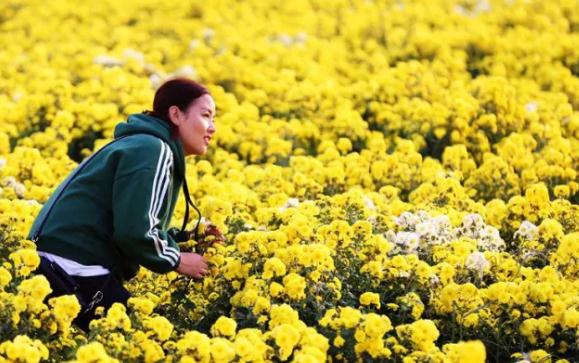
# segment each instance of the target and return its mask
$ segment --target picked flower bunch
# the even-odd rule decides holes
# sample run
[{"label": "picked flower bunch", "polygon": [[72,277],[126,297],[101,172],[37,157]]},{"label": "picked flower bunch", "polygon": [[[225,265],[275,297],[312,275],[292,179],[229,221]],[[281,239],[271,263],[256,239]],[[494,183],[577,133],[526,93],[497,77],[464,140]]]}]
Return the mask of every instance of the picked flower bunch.
[{"label": "picked flower bunch", "polygon": [[195,252],[201,254],[205,254],[210,247],[217,243],[220,244],[226,244],[227,239],[220,229],[208,219],[202,218],[199,224],[197,233],[193,230],[187,231],[188,237],[187,235],[188,240],[179,244],[181,250],[186,251]]}]

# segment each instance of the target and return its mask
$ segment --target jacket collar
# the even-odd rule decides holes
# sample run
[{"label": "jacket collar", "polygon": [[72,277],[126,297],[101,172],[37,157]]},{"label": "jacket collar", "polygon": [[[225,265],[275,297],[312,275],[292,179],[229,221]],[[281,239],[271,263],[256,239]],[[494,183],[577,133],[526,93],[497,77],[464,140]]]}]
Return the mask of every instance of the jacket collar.
[{"label": "jacket collar", "polygon": [[178,139],[171,139],[171,127],[165,121],[151,115],[140,113],[138,114],[134,114],[129,116],[126,122],[121,123],[116,126],[114,132],[114,138],[136,134],[149,134],[157,137],[161,139],[169,145],[172,151],[174,156],[177,173],[181,178],[185,178],[185,157],[182,142]]}]

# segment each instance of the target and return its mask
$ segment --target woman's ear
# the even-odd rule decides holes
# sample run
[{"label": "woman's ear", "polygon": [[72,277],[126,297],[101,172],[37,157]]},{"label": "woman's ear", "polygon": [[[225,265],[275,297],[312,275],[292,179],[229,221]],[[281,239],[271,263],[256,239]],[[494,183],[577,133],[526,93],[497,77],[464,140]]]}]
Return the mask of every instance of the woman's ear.
[{"label": "woman's ear", "polygon": [[168,110],[168,114],[170,121],[174,124],[178,126],[181,124],[182,120],[182,112],[177,106],[173,105],[171,106],[170,106]]}]

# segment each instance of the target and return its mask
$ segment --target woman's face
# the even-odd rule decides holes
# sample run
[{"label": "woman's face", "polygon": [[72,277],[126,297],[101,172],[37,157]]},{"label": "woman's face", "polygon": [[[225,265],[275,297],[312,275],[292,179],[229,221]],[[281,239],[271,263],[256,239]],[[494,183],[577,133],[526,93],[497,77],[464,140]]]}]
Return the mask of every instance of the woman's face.
[{"label": "woman's face", "polygon": [[169,115],[173,123],[178,127],[179,137],[183,145],[185,155],[201,155],[205,154],[212,137],[216,130],[214,122],[215,112],[215,103],[213,99],[210,95],[206,94],[193,101],[184,113],[176,106],[169,107]]}]

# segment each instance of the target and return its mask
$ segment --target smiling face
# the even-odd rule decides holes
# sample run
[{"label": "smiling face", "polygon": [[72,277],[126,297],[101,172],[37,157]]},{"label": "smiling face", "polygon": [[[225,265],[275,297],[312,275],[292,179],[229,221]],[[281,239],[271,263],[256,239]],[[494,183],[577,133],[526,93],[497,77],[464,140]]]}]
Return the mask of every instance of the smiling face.
[{"label": "smiling face", "polygon": [[185,112],[181,111],[177,106],[171,106],[168,111],[170,119],[178,128],[179,138],[183,145],[185,155],[202,155],[206,153],[208,146],[213,135],[216,131],[214,120],[216,110],[214,100],[209,94],[205,94],[192,102]]}]

